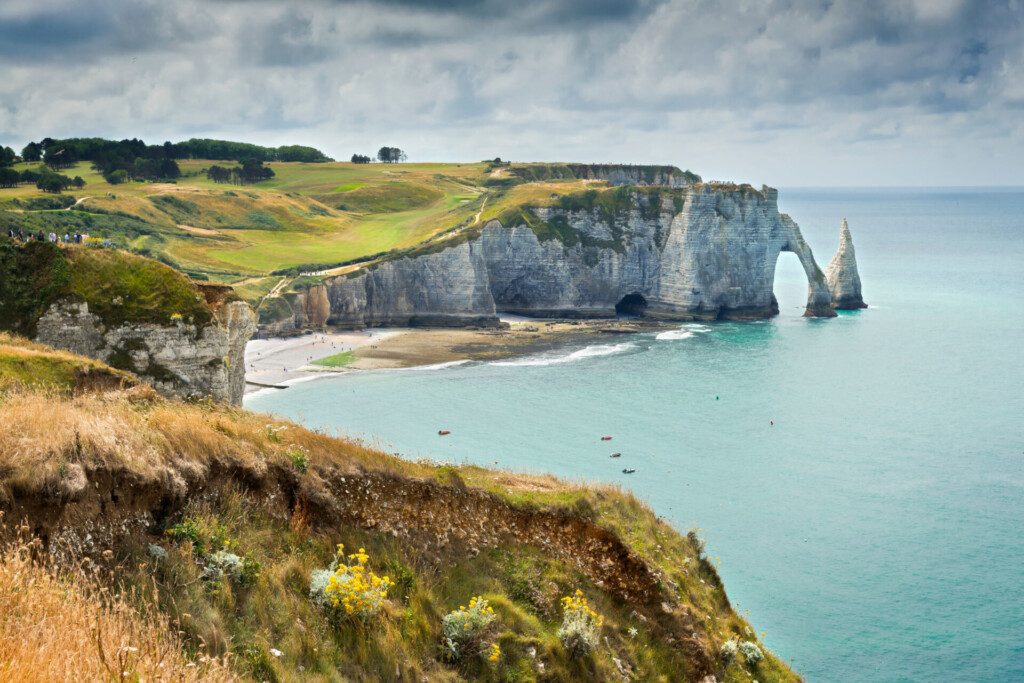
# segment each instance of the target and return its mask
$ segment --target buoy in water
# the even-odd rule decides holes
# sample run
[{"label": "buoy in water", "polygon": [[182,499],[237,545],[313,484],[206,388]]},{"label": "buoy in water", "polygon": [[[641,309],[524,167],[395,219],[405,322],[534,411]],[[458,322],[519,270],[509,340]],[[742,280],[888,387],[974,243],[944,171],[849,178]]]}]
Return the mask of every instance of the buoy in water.
[{"label": "buoy in water", "polygon": [[451,434],[450,430],[439,430],[437,435],[444,436]]},{"label": "buoy in water", "polygon": [[607,436],[602,436],[601,439],[603,441],[608,441],[612,440],[612,436],[606,435]]}]

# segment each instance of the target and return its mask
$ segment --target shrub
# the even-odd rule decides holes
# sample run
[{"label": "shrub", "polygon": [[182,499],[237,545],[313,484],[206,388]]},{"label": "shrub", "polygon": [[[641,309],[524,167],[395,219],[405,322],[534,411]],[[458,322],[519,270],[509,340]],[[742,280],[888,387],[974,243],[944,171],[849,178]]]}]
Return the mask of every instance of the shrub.
[{"label": "shrub", "polygon": [[309,464],[309,460],[307,454],[299,447],[294,447],[289,450],[287,454],[293,466],[297,470],[304,473],[308,470]]},{"label": "shrub", "polygon": [[558,637],[571,655],[575,657],[585,656],[593,651],[599,643],[600,630],[603,624],[603,617],[592,609],[580,590],[576,590],[573,596],[562,597],[563,620],[558,632]]},{"label": "shrub", "polygon": [[738,654],[742,654],[748,664],[755,665],[764,658],[763,653],[756,643],[749,641],[738,642],[735,638],[725,642],[722,646],[720,652],[723,659],[727,662],[735,660]]},{"label": "shrub", "polygon": [[748,641],[744,641],[739,646],[739,650],[750,664],[756,664],[762,660],[764,656],[761,650],[754,642]]},{"label": "shrub", "polygon": [[[448,613],[442,619],[443,646],[446,657],[452,660],[458,660],[489,653],[488,659],[494,655],[496,644],[489,645],[487,642],[492,634],[494,625],[497,618],[492,607],[489,606],[488,601],[480,597],[472,597],[468,606],[461,606],[456,610]],[[498,651],[500,657],[500,647]]]},{"label": "shrub", "polygon": [[174,525],[166,529],[165,534],[169,540],[178,543],[186,541],[190,542],[196,552],[202,553],[204,550],[204,543],[202,537],[202,533],[198,524],[194,519],[186,519],[181,522]]},{"label": "shrub", "polygon": [[338,544],[335,558],[329,569],[314,571],[311,576],[310,585],[310,598],[336,618],[356,617],[365,620],[372,618],[380,611],[387,598],[389,588],[394,585],[391,579],[386,575],[382,577],[367,569],[369,557],[361,547],[357,553],[345,555],[343,544]]},{"label": "shrub", "polygon": [[206,557],[206,564],[200,576],[207,580],[218,581],[222,578],[226,577],[234,583],[243,586],[252,585],[258,576],[261,568],[259,563],[247,557],[238,555],[222,549]]}]

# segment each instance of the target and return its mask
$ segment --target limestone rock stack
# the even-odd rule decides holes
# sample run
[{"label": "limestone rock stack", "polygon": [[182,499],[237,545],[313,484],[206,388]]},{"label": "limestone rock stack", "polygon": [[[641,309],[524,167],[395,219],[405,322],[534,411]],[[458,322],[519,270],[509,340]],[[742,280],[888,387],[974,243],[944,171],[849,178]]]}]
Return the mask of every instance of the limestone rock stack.
[{"label": "limestone rock stack", "polygon": [[861,289],[861,281],[858,272],[854,247],[847,220],[844,218],[841,223],[839,246],[836,253],[828,265],[826,276],[829,290],[831,294],[833,308],[841,310],[849,310],[867,308],[867,304],[863,301]]}]

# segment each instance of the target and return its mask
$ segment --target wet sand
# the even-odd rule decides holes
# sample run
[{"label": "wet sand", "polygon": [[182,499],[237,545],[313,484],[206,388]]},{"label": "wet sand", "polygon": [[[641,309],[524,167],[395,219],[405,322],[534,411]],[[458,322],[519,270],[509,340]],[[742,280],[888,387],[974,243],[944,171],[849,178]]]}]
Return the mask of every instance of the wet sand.
[{"label": "wet sand", "polygon": [[664,329],[660,324],[630,320],[545,321],[519,318],[503,318],[509,328],[496,330],[444,329],[412,330],[405,334],[392,337],[370,347],[365,346],[355,350],[356,361],[347,367],[358,369],[404,368],[468,360],[487,361],[534,354],[556,348],[570,342],[590,340],[623,334]]},{"label": "wet sand", "polygon": [[[270,387],[279,387],[320,377],[325,373],[418,367],[468,360],[487,361],[541,353],[572,342],[612,338],[617,335],[666,329],[666,325],[638,320],[538,320],[511,316],[501,318],[506,325],[501,329],[377,329],[362,331],[319,332],[295,337],[254,340],[246,348],[246,393]],[[316,360],[352,350],[356,360],[342,367],[327,368],[310,364]]]}]

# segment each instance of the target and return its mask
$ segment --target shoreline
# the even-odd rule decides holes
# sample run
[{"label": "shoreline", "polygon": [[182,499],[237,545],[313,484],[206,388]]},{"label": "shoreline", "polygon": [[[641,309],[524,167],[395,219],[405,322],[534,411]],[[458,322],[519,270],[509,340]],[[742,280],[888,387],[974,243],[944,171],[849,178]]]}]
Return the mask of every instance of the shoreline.
[{"label": "shoreline", "polygon": [[[439,328],[381,328],[359,331],[335,331],[313,332],[293,337],[277,337],[250,341],[246,348],[246,394],[284,389],[293,384],[319,378],[327,375],[368,370],[399,369],[439,366],[472,361],[490,361],[521,357],[549,351],[569,343],[621,335],[674,329],[675,325],[636,319],[545,320],[502,315],[506,327],[499,329]],[[312,362],[348,351],[353,352],[354,360],[340,367],[314,366]]]}]

